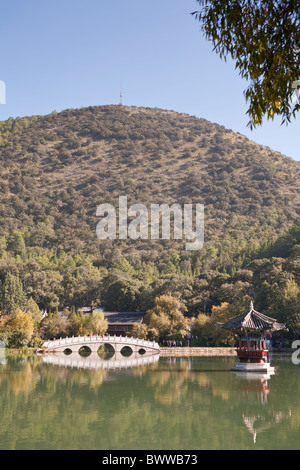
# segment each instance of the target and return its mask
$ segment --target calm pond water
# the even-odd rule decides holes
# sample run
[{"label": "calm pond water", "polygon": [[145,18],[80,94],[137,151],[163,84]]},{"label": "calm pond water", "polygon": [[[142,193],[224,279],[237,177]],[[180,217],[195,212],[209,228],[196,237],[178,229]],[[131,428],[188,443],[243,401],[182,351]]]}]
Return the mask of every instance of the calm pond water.
[{"label": "calm pond water", "polygon": [[126,368],[112,369],[113,362],[86,358],[76,362],[72,357],[57,359],[50,356],[6,356],[4,364],[0,364],[0,410],[1,416],[0,439],[0,449],[51,449],[150,450],[252,449],[300,449],[300,366],[293,365],[290,356],[274,356],[271,364],[277,367],[276,374],[268,379],[254,376],[250,379],[230,371],[230,367],[237,361],[233,358],[155,358],[152,364],[147,357],[142,359],[147,363],[135,363],[134,359],[129,358]]}]

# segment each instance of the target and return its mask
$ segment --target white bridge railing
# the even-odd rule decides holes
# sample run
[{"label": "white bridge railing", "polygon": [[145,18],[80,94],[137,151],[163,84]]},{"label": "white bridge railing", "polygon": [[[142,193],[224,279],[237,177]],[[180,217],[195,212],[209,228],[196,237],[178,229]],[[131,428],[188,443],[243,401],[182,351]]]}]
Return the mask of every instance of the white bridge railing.
[{"label": "white bridge railing", "polygon": [[157,350],[161,350],[157,342],[152,341],[130,337],[110,336],[89,336],[69,337],[51,340],[45,342],[42,346],[48,349],[55,349],[64,346],[78,345],[79,344],[85,345],[98,343],[99,344],[121,344],[125,346],[128,345],[144,347]]}]

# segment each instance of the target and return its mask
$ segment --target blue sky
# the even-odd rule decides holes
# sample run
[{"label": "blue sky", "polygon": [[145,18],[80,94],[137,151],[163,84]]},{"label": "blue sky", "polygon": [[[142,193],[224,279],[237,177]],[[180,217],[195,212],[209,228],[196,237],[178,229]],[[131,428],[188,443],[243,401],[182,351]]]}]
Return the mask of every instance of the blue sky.
[{"label": "blue sky", "polygon": [[124,104],[169,109],[208,119],[247,136],[253,140],[300,161],[299,115],[288,127],[280,125],[280,121],[265,122],[262,127],[252,131],[247,127],[246,105],[243,92],[247,84],[240,78],[231,61],[224,63],[212,50],[212,45],[203,38],[199,25],[190,14],[199,7],[195,0],[152,0],[148,2],[136,0],[3,0],[1,4],[0,21],[0,79],[6,83],[6,104],[0,104],[0,121],[13,116],[41,115],[68,108],[119,103],[120,83],[123,82]]}]

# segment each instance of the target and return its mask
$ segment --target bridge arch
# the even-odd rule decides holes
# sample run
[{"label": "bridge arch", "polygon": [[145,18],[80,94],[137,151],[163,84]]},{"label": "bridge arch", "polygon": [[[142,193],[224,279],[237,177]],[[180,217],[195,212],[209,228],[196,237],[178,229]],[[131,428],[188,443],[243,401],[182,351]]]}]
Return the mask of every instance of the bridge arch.
[{"label": "bridge arch", "polygon": [[73,351],[71,350],[73,349],[67,348],[62,352],[67,356],[71,354],[72,354]]},{"label": "bridge arch", "polygon": [[85,351],[93,353],[98,352],[99,348],[102,346],[111,353],[119,354],[125,347],[125,351],[132,350],[133,353],[146,354],[159,354],[160,348],[156,342],[140,339],[128,337],[108,336],[90,336],[65,338],[61,338],[57,340],[53,340],[47,341],[43,344],[43,348],[47,351],[52,352],[59,352],[70,351],[78,353],[83,347]]},{"label": "bridge arch", "polygon": [[116,352],[114,347],[109,343],[101,343],[98,348],[97,351],[98,356],[102,359],[106,360],[110,359],[114,356]]},{"label": "bridge arch", "polygon": [[78,354],[84,357],[87,357],[91,355],[92,351],[90,347],[86,345],[84,345],[78,350]]},{"label": "bridge arch", "polygon": [[133,349],[129,346],[125,345],[127,346],[125,346],[120,350],[120,354],[125,357],[130,357],[133,353]]}]

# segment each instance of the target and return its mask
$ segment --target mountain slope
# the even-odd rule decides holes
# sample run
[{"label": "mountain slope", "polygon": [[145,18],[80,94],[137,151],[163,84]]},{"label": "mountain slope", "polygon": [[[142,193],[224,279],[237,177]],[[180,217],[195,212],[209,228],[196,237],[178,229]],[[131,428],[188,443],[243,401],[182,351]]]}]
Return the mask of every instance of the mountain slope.
[{"label": "mountain slope", "polygon": [[169,111],[111,106],[104,106],[73,110],[67,110],[59,114],[11,120],[1,124],[1,141],[0,161],[2,165],[0,186],[2,191],[1,212],[10,227],[33,230],[31,223],[44,222],[46,218],[55,231],[55,244],[60,243],[65,250],[71,247],[74,236],[89,242],[95,241],[96,209],[100,203],[112,203],[116,206],[118,195],[128,195],[128,203],[184,203],[197,202],[206,204],[207,235],[217,236],[254,238],[277,232],[287,227],[299,212],[300,204],[299,184],[300,164],[288,158],[252,142],[245,137],[203,120]]},{"label": "mountain slope", "polygon": [[[67,296],[58,289],[55,298],[61,302],[86,301],[90,298],[86,293],[81,297],[75,292],[78,286],[74,280],[84,263],[90,263],[86,276],[97,280],[103,270],[112,268],[118,259],[125,256],[137,272],[142,272],[149,264],[152,278],[176,272],[194,276],[235,270],[291,226],[300,213],[300,163],[255,143],[241,135],[205,120],[171,111],[156,109],[115,106],[96,106],[47,115],[13,119],[0,123],[0,187],[1,193],[0,216],[0,247],[3,266],[13,259],[18,266],[10,269],[17,271],[24,281],[24,260],[34,260],[39,266],[38,270],[59,273],[54,285],[64,282],[65,273],[69,270],[74,287]],[[110,203],[117,207],[120,195],[128,195],[128,204],[177,203],[201,203],[205,205],[205,243],[202,251],[186,252],[182,242],[173,240],[101,241],[96,237],[96,226],[99,220],[95,213],[99,204]],[[38,298],[41,303],[55,305],[47,281],[47,300],[42,292]],[[27,293],[35,294],[34,281],[25,281]]]}]

